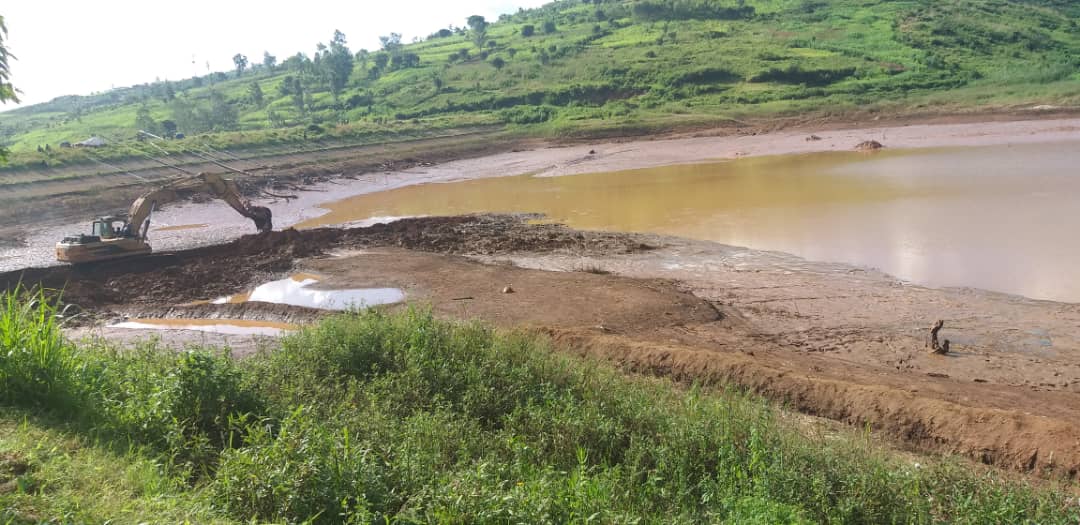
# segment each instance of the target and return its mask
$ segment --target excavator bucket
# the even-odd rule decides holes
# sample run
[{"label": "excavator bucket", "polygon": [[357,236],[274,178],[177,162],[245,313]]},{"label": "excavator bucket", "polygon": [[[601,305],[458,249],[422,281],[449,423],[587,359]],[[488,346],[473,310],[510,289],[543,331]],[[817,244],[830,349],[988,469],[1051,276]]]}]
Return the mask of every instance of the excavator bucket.
[{"label": "excavator bucket", "polygon": [[248,206],[249,216],[254,222],[257,229],[260,233],[264,233],[272,231],[273,227],[272,220],[272,213],[269,208],[252,205]]}]

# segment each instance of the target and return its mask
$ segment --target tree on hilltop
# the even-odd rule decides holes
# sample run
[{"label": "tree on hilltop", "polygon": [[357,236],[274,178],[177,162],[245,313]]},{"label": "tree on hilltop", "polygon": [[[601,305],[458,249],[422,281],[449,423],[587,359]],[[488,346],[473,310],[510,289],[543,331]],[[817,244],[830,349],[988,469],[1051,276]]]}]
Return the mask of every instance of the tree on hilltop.
[{"label": "tree on hilltop", "polygon": [[366,49],[361,49],[356,53],[355,58],[359,63],[362,72],[366,71],[368,62],[370,58],[370,52]]},{"label": "tree on hilltop", "polygon": [[380,36],[379,38],[382,50],[392,54],[397,52],[402,47],[402,33],[391,33],[387,36]]},{"label": "tree on hilltop", "polygon": [[275,67],[277,63],[277,59],[274,55],[270,55],[268,51],[264,51],[263,62],[263,66],[268,70],[272,71]]},{"label": "tree on hilltop", "polygon": [[237,77],[240,77],[246,69],[249,63],[247,57],[241,53],[237,53],[233,58],[233,60],[236,69]]},{"label": "tree on hilltop", "polygon": [[264,108],[265,102],[264,94],[258,82],[253,80],[249,85],[248,90],[248,98],[254,105],[260,109]]},{"label": "tree on hilltop", "polygon": [[330,89],[335,98],[340,94],[347,84],[353,69],[353,55],[347,46],[346,37],[341,31],[335,30],[333,37],[327,50],[323,51],[321,63],[329,80]]},{"label": "tree on hilltop", "polygon": [[470,29],[470,37],[472,41],[477,47],[478,49],[482,50],[484,45],[487,41],[487,30],[488,24],[484,17],[480,15],[473,15],[467,18],[467,24]]},{"label": "tree on hilltop", "polygon": [[136,114],[135,126],[138,130],[156,134],[158,133],[158,125],[154,119],[153,119],[148,106],[144,103],[137,109]]}]

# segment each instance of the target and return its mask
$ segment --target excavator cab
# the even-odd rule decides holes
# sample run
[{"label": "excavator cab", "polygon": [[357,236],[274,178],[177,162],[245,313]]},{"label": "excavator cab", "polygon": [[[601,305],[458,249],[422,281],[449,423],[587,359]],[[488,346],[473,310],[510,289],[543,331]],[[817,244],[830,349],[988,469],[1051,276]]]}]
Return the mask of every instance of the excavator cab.
[{"label": "excavator cab", "polygon": [[151,249],[148,243],[143,239],[136,238],[132,231],[126,218],[108,216],[96,219],[92,222],[90,235],[82,234],[66,237],[56,245],[56,253],[58,261],[76,264],[93,262],[150,253]]},{"label": "excavator cab", "polygon": [[119,217],[102,217],[92,222],[91,236],[95,236],[101,239],[109,239],[130,236],[130,230],[127,226],[127,220]]}]

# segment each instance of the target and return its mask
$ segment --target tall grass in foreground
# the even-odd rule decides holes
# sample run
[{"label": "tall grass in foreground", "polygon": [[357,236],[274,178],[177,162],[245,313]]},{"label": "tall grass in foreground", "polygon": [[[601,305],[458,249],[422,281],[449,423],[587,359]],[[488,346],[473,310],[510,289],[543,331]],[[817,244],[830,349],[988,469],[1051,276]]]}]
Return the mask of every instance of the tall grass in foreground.
[{"label": "tall grass in foreground", "polygon": [[58,408],[74,403],[78,395],[71,389],[79,383],[73,376],[79,364],[73,347],[63,339],[57,320],[57,311],[42,291],[32,293],[19,287],[13,292],[0,295],[0,402],[9,405],[14,405]]},{"label": "tall grass in foreground", "polygon": [[[808,438],[779,418],[768,402],[733,391],[683,390],[665,381],[626,377],[610,367],[553,353],[544,339],[528,334],[497,332],[477,324],[458,325],[435,320],[429,313],[414,311],[398,314],[370,312],[337,316],[283,340],[280,347],[237,363],[224,354],[200,351],[179,354],[144,348],[128,351],[69,347],[59,338],[46,339],[56,348],[67,348],[66,365],[45,369],[43,381],[71,394],[83,418],[60,406],[48,405],[79,434],[136,450],[139,457],[157,458],[185,494],[204,499],[218,516],[241,521],[340,523],[396,522],[403,523],[725,522],[738,523],[1077,523],[1080,511],[1064,494],[970,472],[960,462],[920,468],[874,448],[862,435]],[[19,407],[41,406],[40,400],[5,396],[4,402]],[[33,312],[17,299],[8,303],[11,312]],[[8,359],[1,374],[29,365]],[[63,513],[64,501],[48,507]]]}]

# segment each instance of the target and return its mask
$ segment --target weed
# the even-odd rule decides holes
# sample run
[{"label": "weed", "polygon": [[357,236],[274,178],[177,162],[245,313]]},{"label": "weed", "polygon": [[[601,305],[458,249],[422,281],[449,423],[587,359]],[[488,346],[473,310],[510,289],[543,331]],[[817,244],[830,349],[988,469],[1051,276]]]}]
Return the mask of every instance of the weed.
[{"label": "weed", "polygon": [[612,273],[611,271],[604,268],[598,264],[594,263],[587,263],[589,264],[584,264],[576,268],[575,271],[594,274],[601,275],[607,275]]}]

